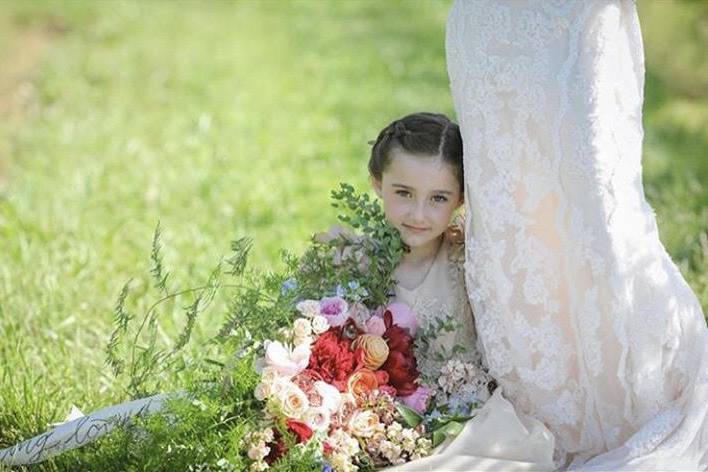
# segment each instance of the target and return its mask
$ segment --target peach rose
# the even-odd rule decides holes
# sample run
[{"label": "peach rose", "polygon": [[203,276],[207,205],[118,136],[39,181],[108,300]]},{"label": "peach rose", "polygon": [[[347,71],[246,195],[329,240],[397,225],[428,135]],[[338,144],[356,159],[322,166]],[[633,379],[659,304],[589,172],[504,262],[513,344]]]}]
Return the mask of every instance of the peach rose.
[{"label": "peach rose", "polygon": [[389,354],[389,348],[385,340],[380,336],[369,334],[364,334],[359,336],[358,336],[352,344],[353,349],[361,348],[364,353],[364,366],[372,371],[377,369],[386,362]]},{"label": "peach rose", "polygon": [[348,391],[357,398],[368,393],[378,388],[378,381],[376,376],[373,371],[364,368],[357,371],[349,377],[348,386]]}]

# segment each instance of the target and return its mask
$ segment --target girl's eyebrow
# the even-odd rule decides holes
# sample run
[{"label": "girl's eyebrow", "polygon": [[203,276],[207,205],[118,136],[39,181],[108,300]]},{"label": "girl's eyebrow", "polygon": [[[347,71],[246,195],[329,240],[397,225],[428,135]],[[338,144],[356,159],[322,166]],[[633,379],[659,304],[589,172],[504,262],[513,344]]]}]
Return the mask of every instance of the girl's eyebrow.
[{"label": "girl's eyebrow", "polygon": [[[407,190],[415,190],[414,188],[403,184],[396,183],[392,183],[393,188],[394,187],[401,188]],[[448,195],[450,196],[453,195],[453,192],[445,190],[433,190],[433,192],[437,194]]]}]

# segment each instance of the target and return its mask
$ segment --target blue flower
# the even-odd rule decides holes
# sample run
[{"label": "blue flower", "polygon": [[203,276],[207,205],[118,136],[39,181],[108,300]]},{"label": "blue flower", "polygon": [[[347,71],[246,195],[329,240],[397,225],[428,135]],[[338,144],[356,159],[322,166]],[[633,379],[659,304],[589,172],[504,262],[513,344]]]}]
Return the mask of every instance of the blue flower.
[{"label": "blue flower", "polygon": [[323,463],[322,472],[333,472],[333,468],[332,467],[329,463],[325,462]]},{"label": "blue flower", "polygon": [[335,290],[335,294],[337,297],[344,298],[346,294],[346,290],[341,285],[337,285],[336,289]]},{"label": "blue flower", "polygon": [[290,279],[285,280],[281,286],[281,295],[285,295],[292,291],[296,289],[298,285],[296,280],[292,278],[288,278]]},{"label": "blue flower", "polygon": [[360,286],[358,282],[356,281],[351,281],[348,283],[348,287],[352,290],[357,290]]}]

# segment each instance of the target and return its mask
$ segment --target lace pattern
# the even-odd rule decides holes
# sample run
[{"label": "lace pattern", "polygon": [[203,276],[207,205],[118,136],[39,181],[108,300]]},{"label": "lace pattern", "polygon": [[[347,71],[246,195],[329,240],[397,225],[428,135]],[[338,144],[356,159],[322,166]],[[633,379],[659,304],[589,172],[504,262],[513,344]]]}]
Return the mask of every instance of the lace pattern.
[{"label": "lace pattern", "polygon": [[[634,3],[628,0],[567,1],[531,0],[513,1],[457,0],[448,18],[446,45],[451,89],[464,140],[466,191],[466,284],[475,315],[480,347],[493,375],[518,409],[543,421],[556,436],[559,457],[568,452],[579,462],[622,445],[626,459],[647,454],[675,434],[671,409],[693,404],[690,393],[707,370],[708,333],[700,306],[659,241],[654,213],[645,201],[641,176],[642,111],[644,66],[641,38]],[[707,429],[705,408],[693,427]],[[632,436],[648,424],[647,433]]]}]

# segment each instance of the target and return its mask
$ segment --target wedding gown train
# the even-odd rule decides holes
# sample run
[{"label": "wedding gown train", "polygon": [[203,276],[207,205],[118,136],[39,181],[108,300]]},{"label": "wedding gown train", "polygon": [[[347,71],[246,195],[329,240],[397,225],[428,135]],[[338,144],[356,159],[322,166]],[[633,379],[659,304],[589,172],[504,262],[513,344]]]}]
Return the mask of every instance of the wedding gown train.
[{"label": "wedding gown train", "polygon": [[456,0],[448,18],[446,48],[451,88],[464,143],[467,216],[467,284],[484,356],[507,396],[520,411],[545,423],[556,437],[558,464],[587,469],[658,469],[705,470],[708,466],[708,329],[699,303],[659,241],[655,216],[643,193],[641,168],[644,65],[643,48],[635,4],[628,0]]}]

